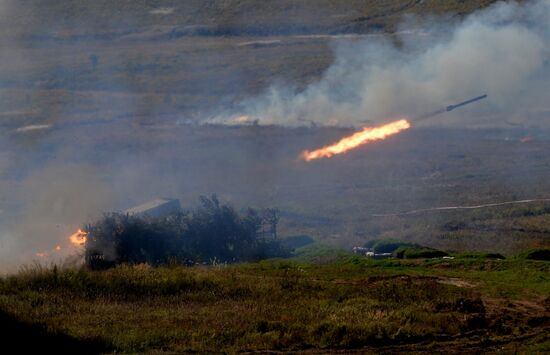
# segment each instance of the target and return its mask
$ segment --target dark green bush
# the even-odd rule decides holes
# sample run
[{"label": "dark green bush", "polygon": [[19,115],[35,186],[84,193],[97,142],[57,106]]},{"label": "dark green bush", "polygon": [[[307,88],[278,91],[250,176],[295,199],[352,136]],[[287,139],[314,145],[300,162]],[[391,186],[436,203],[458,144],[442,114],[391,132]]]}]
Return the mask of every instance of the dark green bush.
[{"label": "dark green bush", "polygon": [[375,253],[392,253],[396,250],[401,247],[414,247],[418,245],[414,244],[397,240],[393,240],[375,240],[369,241],[365,243],[365,247],[372,248]]},{"label": "dark green bush", "polygon": [[518,255],[518,258],[530,260],[550,261],[550,248],[540,248],[536,249],[532,249],[524,252]]},{"label": "dark green bush", "polygon": [[447,253],[436,249],[424,247],[401,247],[394,251],[394,256],[398,258],[412,259],[421,258],[435,258],[439,257],[448,256]]},{"label": "dark green bush", "polygon": [[278,240],[270,238],[263,238],[260,232],[267,219],[273,217],[249,208],[244,214],[239,214],[233,207],[220,204],[216,197],[201,197],[201,206],[192,212],[172,214],[164,217],[151,217],[144,215],[130,215],[118,213],[107,214],[101,219],[85,228],[89,235],[86,245],[86,264],[93,269],[107,268],[120,263],[140,264],[145,263],[154,265],[167,264],[171,262],[193,264],[197,262],[216,263],[251,261],[273,257],[286,256],[288,253]]}]

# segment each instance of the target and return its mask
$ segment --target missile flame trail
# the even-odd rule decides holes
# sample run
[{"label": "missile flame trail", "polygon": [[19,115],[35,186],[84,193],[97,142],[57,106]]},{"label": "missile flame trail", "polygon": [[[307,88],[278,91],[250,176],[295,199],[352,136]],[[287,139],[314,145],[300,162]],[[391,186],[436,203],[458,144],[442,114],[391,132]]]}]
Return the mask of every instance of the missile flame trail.
[{"label": "missile flame trail", "polygon": [[379,127],[369,128],[365,128],[361,131],[355,133],[350,136],[342,138],[341,140],[333,144],[310,152],[306,150],[302,154],[302,158],[306,161],[322,158],[328,158],[338,154],[344,153],[361,145],[363,145],[373,141],[382,140],[390,136],[398,133],[411,127],[410,123],[405,118]]},{"label": "missile flame trail", "polygon": [[[329,158],[335,155],[341,154],[370,142],[385,139],[390,136],[398,133],[411,127],[411,123],[407,119],[402,119],[382,126],[370,128],[370,127],[363,128],[363,130],[346,137],[335,143],[313,151],[306,150],[301,154],[301,158],[307,162],[317,159],[324,158]],[[415,122],[430,118],[438,115],[475,102],[487,98],[487,95],[483,95],[464,101],[454,105],[450,105],[442,109],[423,115],[414,118],[410,120]]]}]

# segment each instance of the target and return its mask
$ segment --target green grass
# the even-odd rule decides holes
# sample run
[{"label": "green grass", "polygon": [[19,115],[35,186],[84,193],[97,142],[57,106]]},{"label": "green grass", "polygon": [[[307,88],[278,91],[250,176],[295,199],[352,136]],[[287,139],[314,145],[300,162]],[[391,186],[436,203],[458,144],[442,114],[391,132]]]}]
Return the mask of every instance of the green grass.
[{"label": "green grass", "polygon": [[505,257],[500,254],[496,253],[473,252],[472,252],[464,252],[460,253],[457,253],[453,255],[454,257],[464,259],[505,259]]},{"label": "green grass", "polygon": [[[374,261],[351,256],[326,264],[314,264],[289,260],[270,260],[254,264],[202,268],[131,266],[120,266],[110,270],[96,272],[74,269],[61,270],[49,268],[34,267],[0,280],[0,310],[25,322],[44,325],[48,331],[62,333],[79,340],[101,339],[106,348],[122,353],[145,352],[219,352],[352,348],[382,348],[386,346],[422,346],[420,342],[449,339],[471,340],[467,334],[482,334],[489,339],[507,337],[510,330],[517,336],[530,331],[540,332],[540,328],[527,326],[531,313],[513,315],[513,321],[503,318],[494,307],[495,300],[504,304],[539,301],[550,293],[548,274],[550,267],[546,262],[464,259],[433,262],[385,260]],[[544,348],[544,338],[531,345]],[[466,283],[467,287],[456,283],[457,279]]]},{"label": "green grass", "polygon": [[334,262],[340,260],[345,260],[354,254],[344,249],[339,248],[321,243],[314,243],[296,249],[293,254],[293,259],[298,262],[304,262],[327,263]]}]

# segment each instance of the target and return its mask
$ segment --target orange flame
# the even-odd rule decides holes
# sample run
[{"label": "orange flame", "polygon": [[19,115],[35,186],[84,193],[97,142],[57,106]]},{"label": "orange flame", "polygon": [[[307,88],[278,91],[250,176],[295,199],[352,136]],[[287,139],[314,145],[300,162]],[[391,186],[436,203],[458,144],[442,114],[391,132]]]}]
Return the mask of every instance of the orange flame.
[{"label": "orange flame", "polygon": [[88,236],[88,233],[80,229],[78,229],[78,231],[73,234],[69,237],[70,242],[74,244],[74,245],[78,245],[81,246],[85,244]]},{"label": "orange flame", "polygon": [[308,162],[315,159],[325,158],[329,158],[335,155],[344,153],[350,150],[373,141],[382,140],[390,136],[398,133],[411,127],[411,125],[405,118],[379,127],[367,127],[362,130],[342,139],[336,143],[313,151],[304,151],[301,156],[304,160]]},{"label": "orange flame", "polygon": [[47,250],[40,251],[35,253],[35,256],[40,258],[44,258],[44,259],[52,257],[57,253],[61,251],[61,249],[62,249],[60,245],[56,245],[55,248],[49,251]]}]

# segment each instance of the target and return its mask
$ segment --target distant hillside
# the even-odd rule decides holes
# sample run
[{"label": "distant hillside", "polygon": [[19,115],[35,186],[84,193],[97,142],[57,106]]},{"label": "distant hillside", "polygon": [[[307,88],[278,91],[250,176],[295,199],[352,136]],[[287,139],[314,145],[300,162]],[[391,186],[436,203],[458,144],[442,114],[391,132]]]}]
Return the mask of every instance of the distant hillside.
[{"label": "distant hillside", "polygon": [[304,34],[363,33],[371,31],[392,31],[402,15],[407,13],[416,14],[449,14],[453,16],[460,16],[495,2],[495,0],[390,0],[386,1],[370,0],[304,0],[300,1],[288,0],[226,0],[188,0],[184,1],[164,0],[153,1],[147,0],[59,0],[53,1],[30,0],[26,1],[12,1],[2,9],[4,19],[3,24],[3,34],[18,32],[27,35],[42,36],[51,34],[108,37],[152,28],[156,31],[166,31],[176,36],[189,34],[216,35],[245,35]]}]

